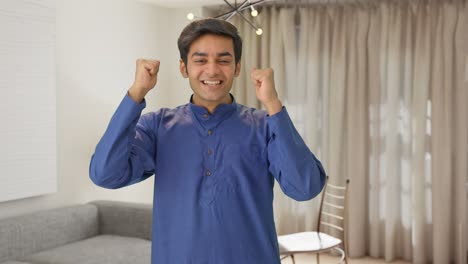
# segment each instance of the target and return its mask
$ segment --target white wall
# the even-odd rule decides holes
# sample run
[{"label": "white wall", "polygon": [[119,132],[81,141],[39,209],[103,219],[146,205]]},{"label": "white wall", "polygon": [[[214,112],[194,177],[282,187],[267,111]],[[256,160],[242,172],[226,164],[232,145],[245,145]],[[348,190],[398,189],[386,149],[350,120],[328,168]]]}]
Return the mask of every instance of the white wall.
[{"label": "white wall", "polygon": [[133,81],[135,64],[137,57],[161,59],[161,66],[156,90],[147,97],[147,111],[155,110],[161,107],[172,107],[186,103],[191,93],[187,81],[181,77],[178,71],[178,61],[179,57],[176,42],[181,30],[187,23],[185,16],[188,11],[202,12],[198,10],[171,9],[129,0],[59,0],[57,4],[56,38],[57,82],[57,159],[58,192],[54,194],[0,203],[0,218],[23,214],[28,212],[86,202],[97,199],[107,199],[151,203],[153,195],[153,177],[139,184],[118,190],[107,190],[93,185],[89,178],[88,171],[90,158],[114,111]]},{"label": "white wall", "polygon": [[[40,195],[53,193],[57,191],[56,160],[56,95],[55,84],[56,80],[55,69],[55,0],[42,0],[33,2],[24,0],[2,0],[0,4],[0,57],[0,88],[1,92],[0,103],[0,202]],[[18,107],[18,101],[23,105],[28,105],[28,108]],[[30,113],[34,108],[34,114]]]}]

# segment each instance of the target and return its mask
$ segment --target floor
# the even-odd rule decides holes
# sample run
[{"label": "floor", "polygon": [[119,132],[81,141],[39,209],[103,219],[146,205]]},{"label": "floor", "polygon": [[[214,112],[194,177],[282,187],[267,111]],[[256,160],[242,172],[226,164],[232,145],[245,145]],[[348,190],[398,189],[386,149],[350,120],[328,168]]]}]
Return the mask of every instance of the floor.
[{"label": "floor", "polygon": [[[402,261],[386,262],[382,259],[378,259],[367,257],[369,258],[353,259],[348,259],[348,264],[382,264],[386,263],[399,264],[410,264],[411,262]],[[298,254],[295,256],[296,264],[316,264],[316,258],[315,254]],[[320,264],[335,264],[339,262],[339,257],[332,256],[325,254],[320,254]],[[292,264],[291,258],[287,258],[280,263],[284,264]]]}]

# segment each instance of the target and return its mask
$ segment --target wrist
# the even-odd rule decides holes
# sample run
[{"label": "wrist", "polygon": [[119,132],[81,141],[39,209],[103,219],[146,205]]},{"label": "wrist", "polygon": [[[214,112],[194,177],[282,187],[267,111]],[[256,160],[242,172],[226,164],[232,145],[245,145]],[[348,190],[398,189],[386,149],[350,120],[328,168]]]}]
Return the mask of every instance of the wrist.
[{"label": "wrist", "polygon": [[267,112],[270,116],[275,114],[281,111],[283,106],[281,102],[278,98],[275,99],[268,102],[263,103],[264,106]]},{"label": "wrist", "polygon": [[141,89],[139,89],[134,86],[133,86],[128,90],[128,94],[136,103],[140,104],[143,100],[145,96]]}]

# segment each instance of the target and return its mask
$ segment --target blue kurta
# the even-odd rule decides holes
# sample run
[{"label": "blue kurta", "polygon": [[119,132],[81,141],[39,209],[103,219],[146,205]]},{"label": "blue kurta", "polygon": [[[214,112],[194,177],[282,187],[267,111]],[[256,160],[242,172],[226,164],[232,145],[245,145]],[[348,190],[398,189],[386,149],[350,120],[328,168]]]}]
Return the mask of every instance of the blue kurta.
[{"label": "blue kurta", "polygon": [[320,193],[325,181],[325,172],[320,162],[310,151],[294,127],[285,108],[277,114],[269,116],[263,111],[250,108],[236,103],[219,105],[211,115],[203,108],[190,103],[173,109],[165,109],[141,115],[145,101],[138,105],[127,94],[114,114],[104,135],[97,146],[90,165],[90,177],[95,184],[107,188],[118,188],[134,184],[155,174],[152,239],[152,264],[280,264],[278,246],[273,213],[273,187],[275,178],[286,195],[298,201],[308,200]]}]

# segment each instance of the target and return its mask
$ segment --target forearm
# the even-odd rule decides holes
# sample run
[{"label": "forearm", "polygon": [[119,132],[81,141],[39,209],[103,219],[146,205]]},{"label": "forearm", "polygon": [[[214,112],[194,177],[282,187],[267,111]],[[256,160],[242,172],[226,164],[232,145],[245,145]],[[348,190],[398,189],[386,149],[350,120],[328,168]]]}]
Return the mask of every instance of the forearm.
[{"label": "forearm", "polygon": [[268,150],[270,165],[270,170],[278,181],[284,193],[296,200],[308,200],[319,194],[323,187],[326,178],[326,174],[321,163],[310,150],[296,130],[284,107],[277,115],[270,116],[269,125],[271,136],[268,145]]},{"label": "forearm", "polygon": [[[126,96],[113,116],[103,136],[97,145],[94,155],[92,157],[90,165],[90,177],[94,183],[102,187],[109,188],[119,188],[133,183],[140,180],[144,177],[145,171],[150,170],[153,165],[150,158],[148,158],[143,148],[135,147],[136,141],[136,126],[144,105],[137,105],[131,101],[131,98]],[[144,138],[138,134],[138,138]]]}]

